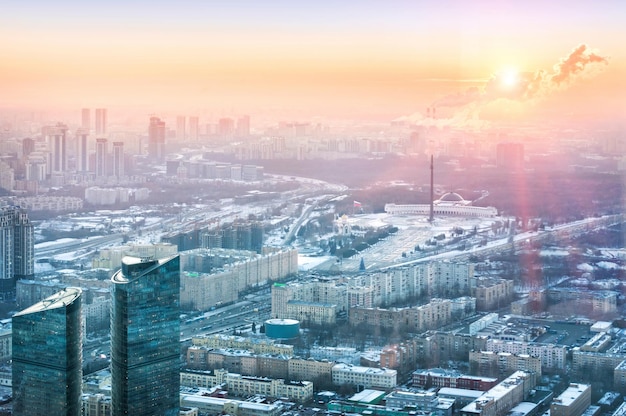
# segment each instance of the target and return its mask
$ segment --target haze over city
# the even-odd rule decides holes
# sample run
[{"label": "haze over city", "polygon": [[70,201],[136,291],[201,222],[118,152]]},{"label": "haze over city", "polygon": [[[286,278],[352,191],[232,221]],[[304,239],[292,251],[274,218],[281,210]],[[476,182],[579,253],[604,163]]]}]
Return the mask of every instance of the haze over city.
[{"label": "haze over city", "polygon": [[233,416],[622,416],[626,415],[626,105],[626,3],[619,1],[458,0],[426,1],[168,1],[2,2],[0,17],[0,416],[210,416],[227,414]]},{"label": "haze over city", "polygon": [[278,1],[261,4],[251,1],[221,2],[130,2],[86,3],[37,1],[33,2],[5,2],[1,21],[0,69],[1,107],[56,111],[87,107],[116,108],[139,117],[147,113],[175,112],[253,114],[274,118],[391,119],[405,116],[417,119],[425,117],[426,108],[434,106],[441,110],[440,124],[480,126],[476,120],[519,122],[530,120],[580,122],[613,122],[624,115],[626,60],[621,43],[624,6],[619,1],[585,2],[444,1],[440,2],[318,2],[306,4]]}]

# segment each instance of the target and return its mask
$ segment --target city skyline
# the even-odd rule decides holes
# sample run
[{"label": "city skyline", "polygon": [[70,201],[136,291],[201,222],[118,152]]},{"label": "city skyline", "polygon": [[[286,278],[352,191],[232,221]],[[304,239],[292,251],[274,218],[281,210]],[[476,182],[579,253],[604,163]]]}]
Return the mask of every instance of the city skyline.
[{"label": "city skyline", "polygon": [[[395,1],[389,4],[346,2],[339,5],[326,2],[298,6],[281,1],[262,6],[248,1],[229,3],[113,3],[76,5],[70,2],[10,4],[0,21],[2,37],[12,40],[0,46],[4,59],[0,67],[3,108],[73,109],[102,107],[133,109],[142,114],[168,111],[195,114],[205,111],[221,111],[225,114],[266,114],[293,117],[315,117],[373,119],[406,119],[431,125],[426,109],[436,107],[439,126],[480,128],[485,120],[513,122],[536,120],[604,122],[622,116],[626,84],[621,78],[626,61],[619,43],[625,6],[613,0],[595,6],[584,2],[498,2],[485,0],[469,3],[454,1],[432,3]],[[530,95],[527,86],[537,87]]]}]

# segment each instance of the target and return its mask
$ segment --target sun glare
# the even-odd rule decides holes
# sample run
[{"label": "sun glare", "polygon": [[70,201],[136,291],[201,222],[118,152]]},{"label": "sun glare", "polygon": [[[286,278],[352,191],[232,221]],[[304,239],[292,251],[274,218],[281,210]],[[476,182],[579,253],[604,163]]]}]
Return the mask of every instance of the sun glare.
[{"label": "sun glare", "polygon": [[500,74],[500,78],[501,84],[504,88],[510,89],[516,87],[518,83],[519,79],[519,74],[517,70],[512,68],[504,69]]}]

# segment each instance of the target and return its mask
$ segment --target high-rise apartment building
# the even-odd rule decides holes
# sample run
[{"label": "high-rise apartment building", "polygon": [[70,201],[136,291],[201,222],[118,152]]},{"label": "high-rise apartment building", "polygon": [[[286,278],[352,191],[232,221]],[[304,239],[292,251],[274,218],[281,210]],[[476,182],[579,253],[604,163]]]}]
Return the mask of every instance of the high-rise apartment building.
[{"label": "high-rise apartment building", "polygon": [[81,290],[77,288],[67,288],[14,315],[12,321],[12,367],[13,415],[36,416],[58,415],[77,416],[81,415],[82,362]]},{"label": "high-rise apartment building", "polygon": [[91,115],[91,110],[88,108],[85,108],[81,109],[81,128],[87,130],[88,133],[91,127],[91,118],[90,113]]},{"label": "high-rise apartment building", "polygon": [[32,225],[25,210],[18,207],[2,207],[0,211],[0,298],[4,300],[15,298],[16,280],[26,278],[31,278],[34,273],[34,230]]},{"label": "high-rise apartment building", "polygon": [[184,116],[178,116],[176,120],[177,120],[176,129],[176,137],[177,141],[184,141],[186,138],[186,117]]},{"label": "high-rise apartment building", "polygon": [[107,175],[107,163],[106,163],[108,155],[108,143],[107,139],[100,138],[96,140],[95,165],[95,174],[96,178],[100,178]]},{"label": "high-rise apartment building", "polygon": [[122,267],[112,278],[111,341],[112,414],[138,416],[147,415],[179,416],[180,350],[179,338],[180,324],[179,317],[180,261],[178,255],[158,260],[130,257],[123,257]]},{"label": "high-rise apartment building", "polygon": [[76,172],[87,172],[89,167],[88,162],[89,157],[88,150],[88,139],[89,129],[81,128],[76,130]]},{"label": "high-rise apartment building", "polygon": [[164,156],[165,134],[165,122],[157,117],[151,117],[150,120],[148,132],[148,153],[150,158],[156,161],[162,161]]},{"label": "high-rise apartment building", "polygon": [[29,155],[35,151],[35,140],[31,138],[24,138],[22,141],[22,156],[25,157],[29,156]]},{"label": "high-rise apartment building", "polygon": [[197,141],[198,139],[198,130],[199,120],[197,116],[190,116],[189,119],[189,139],[192,141]]},{"label": "high-rise apartment building", "polygon": [[217,134],[222,137],[226,138],[227,137],[232,137],[235,132],[235,124],[233,119],[229,118],[222,118],[218,120],[217,130]]},{"label": "high-rise apartment building", "polygon": [[66,125],[60,123],[48,130],[48,143],[51,160],[50,173],[65,173],[67,169],[67,162],[68,158],[67,151],[67,140],[66,133],[68,129]]},{"label": "high-rise apartment building", "polygon": [[236,133],[237,137],[240,138],[245,138],[249,136],[250,134],[250,116],[246,115],[244,115],[237,120]]},{"label": "high-rise apartment building", "polygon": [[95,111],[95,135],[103,135],[107,133],[107,110],[104,108],[97,108]]},{"label": "high-rise apartment building", "polygon": [[125,174],[124,166],[125,162],[124,155],[124,142],[113,142],[113,174],[117,179],[121,179]]},{"label": "high-rise apartment building", "polygon": [[13,236],[13,257],[14,275],[16,280],[33,278],[34,272],[34,227],[29,218],[26,210],[18,207],[14,207],[12,212],[14,233]]}]

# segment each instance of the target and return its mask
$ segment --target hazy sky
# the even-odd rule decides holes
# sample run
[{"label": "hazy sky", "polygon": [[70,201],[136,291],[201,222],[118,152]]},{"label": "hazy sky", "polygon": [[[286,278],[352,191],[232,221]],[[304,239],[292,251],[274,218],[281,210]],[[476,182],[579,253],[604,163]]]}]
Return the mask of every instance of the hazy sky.
[{"label": "hazy sky", "polygon": [[243,114],[263,110],[325,116],[375,117],[424,116],[427,106],[434,105],[440,118],[519,118],[539,112],[563,116],[600,118],[624,115],[625,81],[626,1],[505,1],[501,0],[377,1],[355,0],[298,2],[292,1],[101,1],[85,2],[0,0],[0,107],[26,106],[39,108],[122,107],[181,112],[219,111]]}]

